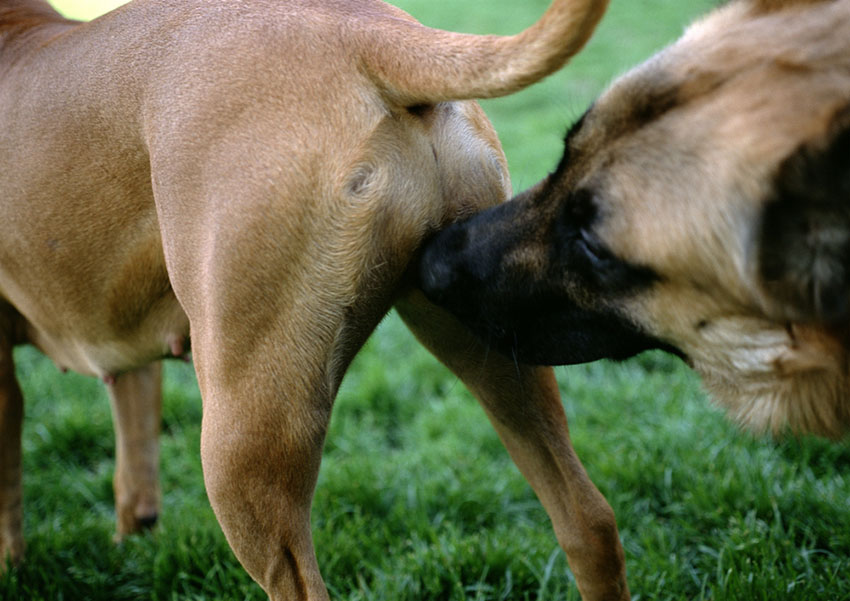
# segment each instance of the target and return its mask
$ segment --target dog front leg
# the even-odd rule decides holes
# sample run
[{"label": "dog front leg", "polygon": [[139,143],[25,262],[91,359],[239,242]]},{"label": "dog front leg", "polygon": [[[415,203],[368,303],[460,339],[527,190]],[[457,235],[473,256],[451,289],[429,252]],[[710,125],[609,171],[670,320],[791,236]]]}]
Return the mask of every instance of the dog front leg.
[{"label": "dog front leg", "polygon": [[515,463],[533,488],[551,518],[559,543],[564,550],[584,601],[624,601],[630,599],[626,578],[624,556],[612,508],[590,480],[572,447],[556,381],[551,368],[533,368],[519,364],[487,349],[449,314],[430,304],[417,292],[398,303],[397,309],[408,326],[422,343],[464,382],[481,403]]},{"label": "dog front leg", "polygon": [[115,540],[120,541],[124,536],[153,526],[157,520],[160,494],[158,477],[159,463],[159,440],[161,413],[161,364],[154,363],[142,368],[121,374],[107,384],[113,415],[113,420],[116,439],[116,463],[114,479],[115,506],[117,519]]},{"label": "dog front leg", "polygon": [[22,528],[22,479],[21,456],[21,437],[23,417],[23,398],[15,374],[11,340],[0,331],[0,574],[4,571],[8,559],[15,563],[23,557],[24,547]]}]

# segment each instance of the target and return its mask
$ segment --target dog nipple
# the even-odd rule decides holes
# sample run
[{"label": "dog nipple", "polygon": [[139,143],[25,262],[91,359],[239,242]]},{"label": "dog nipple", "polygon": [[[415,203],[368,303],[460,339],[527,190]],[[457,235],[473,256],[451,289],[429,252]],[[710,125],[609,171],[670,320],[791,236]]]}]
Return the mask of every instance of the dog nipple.
[{"label": "dog nipple", "polygon": [[174,357],[182,357],[184,353],[183,340],[179,337],[173,336],[169,338],[169,346],[171,353]]},{"label": "dog nipple", "polygon": [[191,359],[190,352],[186,347],[186,339],[181,336],[170,336],[168,339],[169,348],[172,356],[188,363]]}]

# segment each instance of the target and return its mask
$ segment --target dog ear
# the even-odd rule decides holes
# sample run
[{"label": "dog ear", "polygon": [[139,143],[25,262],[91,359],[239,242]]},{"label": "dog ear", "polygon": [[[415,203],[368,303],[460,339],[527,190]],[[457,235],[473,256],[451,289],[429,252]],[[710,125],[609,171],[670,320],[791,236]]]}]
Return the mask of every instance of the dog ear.
[{"label": "dog ear", "polygon": [[832,323],[850,318],[850,105],[836,113],[826,134],[819,139],[804,143],[781,164],[776,175],[773,192],[764,209],[759,250],[760,274],[767,292],[791,313],[790,318]]}]

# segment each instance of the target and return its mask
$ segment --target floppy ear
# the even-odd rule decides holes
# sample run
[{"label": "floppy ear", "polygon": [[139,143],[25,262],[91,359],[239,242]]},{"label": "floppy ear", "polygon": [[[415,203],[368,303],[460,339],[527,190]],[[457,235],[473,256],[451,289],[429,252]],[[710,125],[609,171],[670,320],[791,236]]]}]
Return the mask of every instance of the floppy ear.
[{"label": "floppy ear", "polygon": [[838,111],[824,137],[803,144],[781,164],[777,172],[773,192],[764,209],[759,250],[760,272],[765,287],[769,294],[789,309],[793,318],[832,323],[850,318],[850,105]]}]

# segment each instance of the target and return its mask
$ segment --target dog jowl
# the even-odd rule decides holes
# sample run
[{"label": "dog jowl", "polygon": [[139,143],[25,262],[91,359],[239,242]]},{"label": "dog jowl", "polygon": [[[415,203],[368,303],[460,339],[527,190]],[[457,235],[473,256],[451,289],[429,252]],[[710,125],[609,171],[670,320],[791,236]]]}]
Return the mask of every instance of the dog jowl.
[{"label": "dog jowl", "polygon": [[847,376],[850,311],[850,0],[816,1],[739,0],[727,4],[693,25],[676,43],[616,81],[566,134],[564,159],[549,177],[507,204],[450,227],[432,241],[423,256],[420,275],[427,294],[450,309],[490,344],[529,362],[556,364],[625,357],[653,347],[675,351],[700,372],[709,391],[741,421],[758,430],[810,432],[839,438],[850,428],[850,381]]},{"label": "dog jowl", "polygon": [[353,357],[392,305],[420,341],[470,387],[547,511],[585,601],[630,600],[623,551],[612,510],[588,477],[572,447],[553,370],[520,364],[483,346],[452,318],[412,288],[408,270],[426,237],[464,215],[496,205],[511,195],[506,161],[494,129],[473,99],[511,94],[551,73],[582,48],[606,10],[608,0],[554,0],[538,22],[516,36],[484,36],[429,29],[381,0],[196,0],[132,2],[86,25],[66,20],[42,0],[0,0],[0,571],[23,560],[22,447],[23,395],[15,377],[14,346],[32,343],[62,368],[101,378],[107,384],[115,418],[117,539],[151,525],[159,511],[160,358],[184,356],[189,342],[203,404],[200,450],[207,496],[234,554],[273,601],[328,601],[310,531],[311,507],[334,397]]}]

